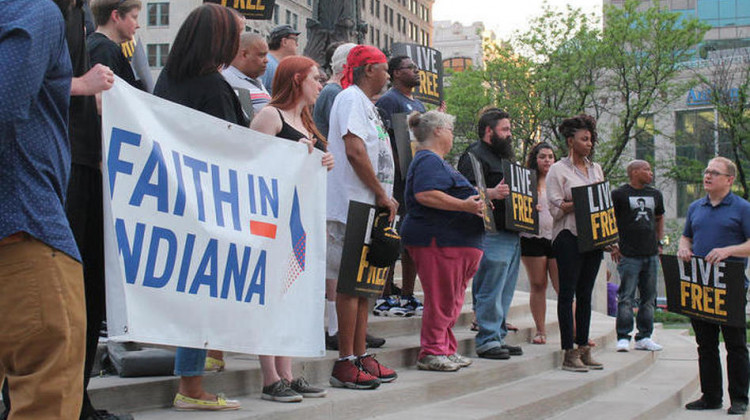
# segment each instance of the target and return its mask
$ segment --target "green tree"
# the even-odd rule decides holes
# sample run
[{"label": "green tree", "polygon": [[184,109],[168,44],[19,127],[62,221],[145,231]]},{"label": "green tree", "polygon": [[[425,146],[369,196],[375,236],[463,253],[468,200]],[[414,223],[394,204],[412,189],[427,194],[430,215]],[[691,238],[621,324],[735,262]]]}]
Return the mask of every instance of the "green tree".
[{"label": "green tree", "polygon": [[600,83],[601,97],[607,97],[604,112],[613,115],[616,121],[608,129],[610,136],[602,142],[599,159],[606,175],[617,167],[619,160],[629,141],[634,140],[640,133],[638,122],[650,114],[656,114],[679,96],[685,93],[696,82],[691,78],[680,78],[681,65],[694,55],[695,49],[709,27],[697,20],[666,9],[658,2],[646,8],[641,8],[641,2],[636,0],[626,0],[622,6],[606,6],[604,12],[604,28],[599,54],[603,59],[606,72]]},{"label": "green tree", "polygon": [[708,98],[718,115],[720,130],[723,137],[729,140],[729,149],[724,152],[736,163],[738,170],[737,178],[742,190],[742,196],[747,200],[749,192],[746,170],[750,161],[750,142],[747,137],[750,133],[750,53],[735,54],[738,50],[729,50],[729,54],[710,59],[708,71],[704,69],[696,72],[698,78],[704,90],[710,92]]}]

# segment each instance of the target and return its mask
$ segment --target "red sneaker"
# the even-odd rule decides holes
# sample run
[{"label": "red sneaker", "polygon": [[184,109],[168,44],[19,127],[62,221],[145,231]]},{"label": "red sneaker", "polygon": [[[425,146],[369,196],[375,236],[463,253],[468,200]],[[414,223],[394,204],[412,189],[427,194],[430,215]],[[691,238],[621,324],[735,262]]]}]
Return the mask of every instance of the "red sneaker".
[{"label": "red sneaker", "polygon": [[360,368],[354,361],[346,360],[340,360],[335,363],[329,382],[334,387],[357,389],[375,389],[380,385],[381,380],[365,371]]},{"label": "red sneaker", "polygon": [[368,355],[358,358],[357,361],[358,365],[366,372],[375,377],[379,378],[381,382],[386,383],[394,381],[397,377],[397,373],[393,370],[386,367],[378,362],[373,355]]}]

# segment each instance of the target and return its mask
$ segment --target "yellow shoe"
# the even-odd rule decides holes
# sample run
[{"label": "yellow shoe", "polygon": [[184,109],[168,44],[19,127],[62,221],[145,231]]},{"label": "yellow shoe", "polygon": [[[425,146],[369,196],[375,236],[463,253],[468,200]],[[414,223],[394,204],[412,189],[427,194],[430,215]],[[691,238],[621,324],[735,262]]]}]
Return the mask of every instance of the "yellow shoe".
[{"label": "yellow shoe", "polygon": [[173,405],[175,409],[183,411],[191,410],[192,411],[211,411],[238,410],[240,407],[240,403],[236,400],[228,400],[224,398],[223,394],[217,394],[217,400],[203,400],[191,398],[178,393],[177,393],[174,400]]},{"label": "yellow shoe", "polygon": [[213,371],[220,372],[225,369],[225,361],[223,360],[210,357],[206,357],[205,365],[203,370],[207,372]]}]

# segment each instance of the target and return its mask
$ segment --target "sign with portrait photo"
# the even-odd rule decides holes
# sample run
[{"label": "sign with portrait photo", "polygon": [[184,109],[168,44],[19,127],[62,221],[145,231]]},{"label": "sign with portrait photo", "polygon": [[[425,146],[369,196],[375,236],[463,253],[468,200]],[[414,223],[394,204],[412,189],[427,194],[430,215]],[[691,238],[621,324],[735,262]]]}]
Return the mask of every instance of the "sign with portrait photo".
[{"label": "sign with portrait photo", "polygon": [[577,228],[579,253],[604,248],[617,242],[619,238],[617,223],[608,180],[599,183],[576,187],[571,189],[572,194]]},{"label": "sign with portrait photo", "polygon": [[435,49],[427,47],[422,45],[409,43],[394,43],[392,46],[391,57],[404,55],[409,57],[419,69],[420,75],[420,85],[415,88],[413,96],[420,101],[436,105],[440,105],[443,99],[443,64],[441,52]]},{"label": "sign with portrait photo", "polygon": [[505,225],[507,229],[534,234],[538,234],[539,222],[539,216],[537,208],[538,201],[537,182],[536,171],[534,171],[506,160],[503,160],[503,166],[504,180],[510,189],[510,195],[504,200],[505,204]]},{"label": "sign with portrait photo", "polygon": [[699,257],[694,257],[688,262],[683,261],[673,255],[661,255],[661,261],[666,287],[668,311],[685,315],[691,318],[709,322],[737,327],[745,327],[745,311],[746,303],[744,267],[742,263],[734,261],[723,261],[717,264],[711,264]]}]

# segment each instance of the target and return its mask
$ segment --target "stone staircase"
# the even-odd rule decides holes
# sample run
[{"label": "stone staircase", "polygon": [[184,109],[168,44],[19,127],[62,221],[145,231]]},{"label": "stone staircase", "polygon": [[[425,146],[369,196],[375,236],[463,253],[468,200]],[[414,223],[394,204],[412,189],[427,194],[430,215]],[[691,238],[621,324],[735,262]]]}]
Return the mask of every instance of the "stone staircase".
[{"label": "stone staircase", "polygon": [[[305,419],[398,419],[402,418],[459,419],[536,419],[540,418],[571,419],[690,419],[694,414],[681,409],[685,402],[695,397],[698,390],[697,358],[694,341],[683,331],[657,328],[654,338],[666,348],[658,353],[638,351],[618,353],[613,350],[616,339],[614,319],[596,312],[592,314],[591,338],[597,343],[595,357],[606,365],[604,370],[585,373],[560,371],[561,355],[554,301],[548,301],[548,344],[542,346],[528,344],[535,331],[528,305],[528,294],[517,290],[508,319],[520,329],[507,337],[508,343],[523,345],[524,355],[501,361],[475,358],[473,334],[468,328],[472,317],[470,304],[465,306],[454,330],[459,341],[459,352],[474,358],[474,365],[456,372],[424,372],[414,368],[419,346],[420,318],[371,318],[369,331],[374,335],[387,338],[386,346],[373,351],[384,364],[397,370],[400,378],[373,391],[359,391],[329,388],[327,382],[337,353],[329,351],[323,359],[295,359],[295,374],[303,374],[310,382],[328,387],[328,397],[289,404],[260,400],[261,377],[257,357],[235,354],[228,355],[226,372],[207,374],[204,383],[207,390],[224,392],[228,397],[240,399],[243,409],[232,412],[178,412],[169,408],[177,386],[176,377],[138,378],[105,377],[92,379],[90,393],[96,407],[105,408],[113,412],[132,412],[137,419]],[[702,414],[701,419],[725,415],[725,410]]]}]

